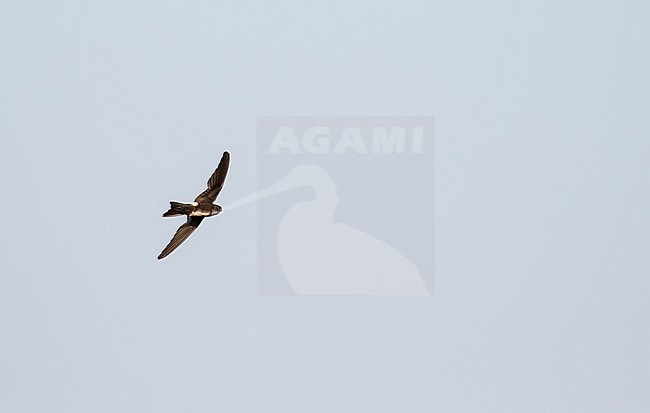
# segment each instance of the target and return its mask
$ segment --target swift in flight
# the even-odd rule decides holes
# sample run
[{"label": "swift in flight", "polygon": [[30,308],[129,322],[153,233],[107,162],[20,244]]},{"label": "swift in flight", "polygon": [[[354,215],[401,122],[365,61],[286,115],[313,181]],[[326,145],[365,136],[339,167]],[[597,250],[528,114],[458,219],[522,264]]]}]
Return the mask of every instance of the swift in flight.
[{"label": "swift in flight", "polygon": [[162,215],[165,217],[170,217],[186,215],[188,220],[180,226],[171,240],[157,258],[159,260],[165,258],[183,243],[196,229],[205,218],[219,214],[222,210],[221,206],[214,203],[222,188],[226,178],[230,163],[230,154],[226,151],[223,155],[218,166],[207,182],[207,189],[197,196],[194,202],[188,203],[183,203],[174,201],[170,201],[170,209]]}]

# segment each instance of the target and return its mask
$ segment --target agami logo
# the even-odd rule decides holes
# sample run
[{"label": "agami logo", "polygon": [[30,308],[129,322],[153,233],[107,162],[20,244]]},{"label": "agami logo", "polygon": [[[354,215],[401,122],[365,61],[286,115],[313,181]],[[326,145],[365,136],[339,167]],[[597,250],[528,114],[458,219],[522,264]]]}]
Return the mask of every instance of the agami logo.
[{"label": "agami logo", "polygon": [[433,117],[258,117],[258,156],[257,191],[233,204],[229,209],[255,202],[257,206],[258,295],[412,295],[427,296],[433,294],[434,252],[434,184]]},{"label": "agami logo", "polygon": [[274,138],[268,148],[267,153],[274,154],[283,151],[290,153],[297,154],[305,152],[315,154],[338,153],[377,154],[400,153],[423,153],[424,128],[420,126],[410,127],[399,126],[391,127],[371,127],[365,134],[361,127],[354,126],[344,127],[340,133],[334,134],[330,127],[322,126],[309,127],[300,136],[295,127],[291,126],[284,126],[278,128]]}]

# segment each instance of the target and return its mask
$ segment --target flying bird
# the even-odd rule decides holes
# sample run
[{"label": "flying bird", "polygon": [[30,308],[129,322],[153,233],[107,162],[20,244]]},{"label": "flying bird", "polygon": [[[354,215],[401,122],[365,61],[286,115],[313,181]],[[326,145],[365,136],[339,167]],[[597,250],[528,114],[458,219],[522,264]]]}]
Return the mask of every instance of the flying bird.
[{"label": "flying bird", "polygon": [[175,234],[169,243],[158,256],[158,260],[165,258],[177,248],[193,233],[203,220],[206,217],[217,215],[222,211],[222,207],[214,203],[222,188],[226,178],[230,163],[230,154],[226,150],[223,154],[218,166],[207,182],[207,189],[197,196],[194,202],[188,203],[183,203],[174,201],[170,201],[170,209],[162,215],[165,217],[171,217],[183,215],[187,215],[187,221],[179,227]]}]

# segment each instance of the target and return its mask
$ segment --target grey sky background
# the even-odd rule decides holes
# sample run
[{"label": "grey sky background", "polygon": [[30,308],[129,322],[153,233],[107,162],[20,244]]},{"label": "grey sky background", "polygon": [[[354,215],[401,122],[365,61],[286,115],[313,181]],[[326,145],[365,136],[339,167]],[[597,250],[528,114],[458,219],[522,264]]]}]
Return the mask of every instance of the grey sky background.
[{"label": "grey sky background", "polygon": [[[206,412],[329,411],[418,412],[644,412],[649,410],[650,355],[649,212],[648,207],[650,8],[642,1],[604,2],[404,2],[155,2],[12,1],[1,5],[0,186],[3,202],[0,275],[0,412]],[[255,190],[255,139],[257,115],[433,115],[436,119],[436,268],[434,297],[257,297],[254,206],[239,209],[210,220],[170,258],[160,263],[155,258],[180,222],[161,218],[169,199],[192,199],[202,188],[225,148],[233,152],[232,170],[219,202],[226,205]]]}]

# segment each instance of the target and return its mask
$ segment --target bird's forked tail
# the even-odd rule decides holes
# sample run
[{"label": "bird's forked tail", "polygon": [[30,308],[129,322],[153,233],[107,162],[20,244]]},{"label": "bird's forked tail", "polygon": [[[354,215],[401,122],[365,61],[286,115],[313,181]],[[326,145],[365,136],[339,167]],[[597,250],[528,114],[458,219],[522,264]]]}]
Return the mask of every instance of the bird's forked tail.
[{"label": "bird's forked tail", "polygon": [[183,215],[189,215],[193,210],[193,206],[190,204],[186,204],[174,201],[170,201],[170,209],[162,215],[165,217],[171,217]]}]

